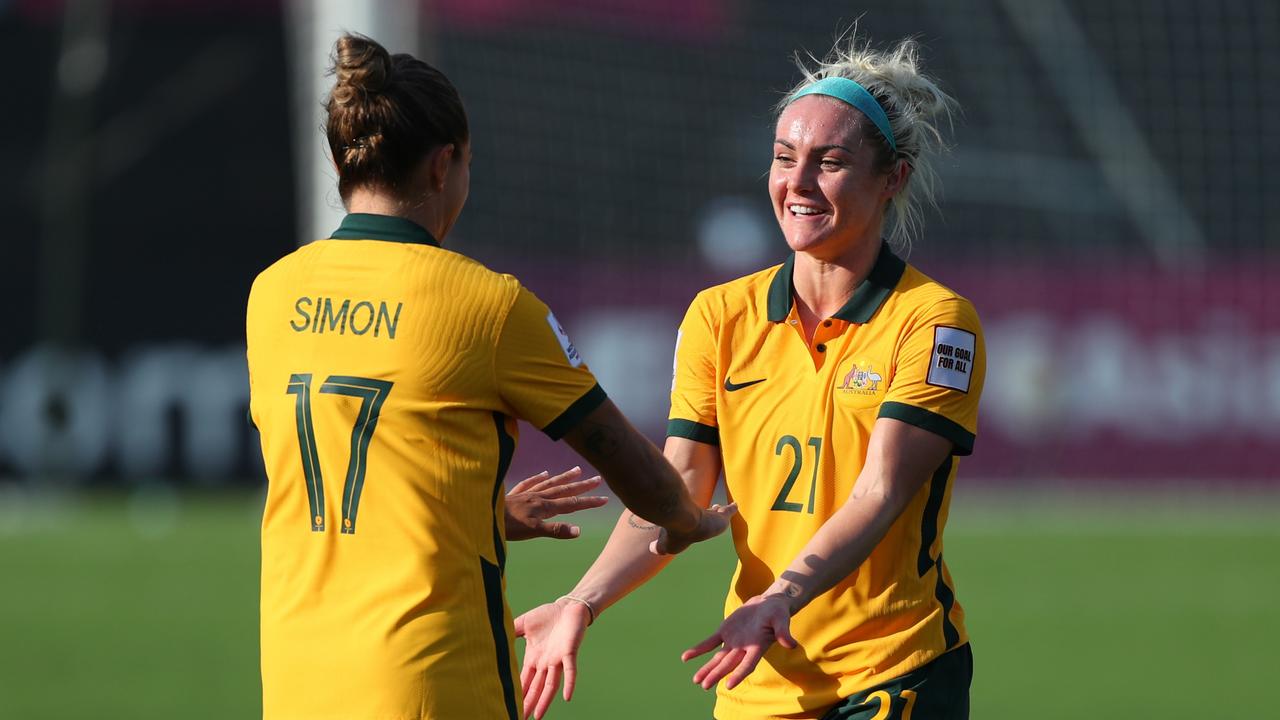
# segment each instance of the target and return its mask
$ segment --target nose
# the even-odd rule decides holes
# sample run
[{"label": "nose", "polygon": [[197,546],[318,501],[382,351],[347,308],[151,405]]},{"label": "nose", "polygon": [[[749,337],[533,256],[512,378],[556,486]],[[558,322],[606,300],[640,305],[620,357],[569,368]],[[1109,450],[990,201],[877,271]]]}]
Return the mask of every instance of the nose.
[{"label": "nose", "polygon": [[787,190],[793,193],[801,194],[813,191],[816,187],[816,177],[817,165],[805,159],[801,159],[792,167],[788,171],[787,178]]}]

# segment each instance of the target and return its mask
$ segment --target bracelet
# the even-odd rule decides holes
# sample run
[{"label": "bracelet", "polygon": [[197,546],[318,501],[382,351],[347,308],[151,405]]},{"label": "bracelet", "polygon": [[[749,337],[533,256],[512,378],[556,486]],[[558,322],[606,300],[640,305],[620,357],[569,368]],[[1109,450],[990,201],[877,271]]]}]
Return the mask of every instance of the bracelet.
[{"label": "bracelet", "polygon": [[586,600],[570,594],[566,594],[559,598],[573,601],[581,604],[586,607],[589,613],[589,626],[594,623],[596,616],[596,612],[593,606]]}]

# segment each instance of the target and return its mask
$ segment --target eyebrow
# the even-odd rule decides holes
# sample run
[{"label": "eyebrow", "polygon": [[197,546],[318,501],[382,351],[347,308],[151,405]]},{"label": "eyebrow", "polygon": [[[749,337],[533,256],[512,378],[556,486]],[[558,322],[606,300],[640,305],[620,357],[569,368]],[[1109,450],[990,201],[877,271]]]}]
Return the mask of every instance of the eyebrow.
[{"label": "eyebrow", "polygon": [[[838,149],[850,154],[856,154],[849,148],[839,144],[830,144],[813,148],[813,152],[820,154],[832,149]],[[789,149],[795,151],[796,147],[791,143],[781,138],[776,138],[774,144],[780,144]]]}]

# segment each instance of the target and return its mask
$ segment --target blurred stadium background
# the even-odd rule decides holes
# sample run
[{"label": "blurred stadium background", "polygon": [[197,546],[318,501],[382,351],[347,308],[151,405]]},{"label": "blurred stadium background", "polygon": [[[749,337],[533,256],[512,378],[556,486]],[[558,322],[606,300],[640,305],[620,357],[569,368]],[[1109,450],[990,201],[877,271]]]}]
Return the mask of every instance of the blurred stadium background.
[{"label": "blurred stadium background", "polygon": [[[656,440],[664,425],[674,328],[696,290],[784,258],[765,194],[773,104],[797,78],[790,53],[823,53],[852,22],[881,45],[910,34],[922,40],[929,69],[963,105],[942,170],[943,200],[909,258],[977,303],[987,329],[990,359],[977,451],[962,467],[947,545],[977,653],[974,718],[1268,716],[1280,588],[1280,180],[1280,6],[1269,0],[1011,0],[781,3],[762,0],[0,0],[0,43],[9,69],[0,193],[6,224],[0,280],[0,608],[0,718],[236,718],[257,716],[257,534],[263,479],[253,430],[244,420],[243,306],[254,274],[304,240],[327,235],[341,215],[317,132],[325,55],[339,28],[361,31],[435,62],[457,83],[471,116],[475,157],[471,198],[449,245],[521,278],[554,308],[611,395]],[[713,629],[733,564],[725,542],[696,550],[591,631],[579,698],[552,717],[708,717],[711,699],[690,686],[677,653]],[[584,539],[513,546],[508,588],[516,612],[565,591],[599,549],[617,505],[585,520]],[[510,478],[573,464],[573,456],[526,427]]]}]

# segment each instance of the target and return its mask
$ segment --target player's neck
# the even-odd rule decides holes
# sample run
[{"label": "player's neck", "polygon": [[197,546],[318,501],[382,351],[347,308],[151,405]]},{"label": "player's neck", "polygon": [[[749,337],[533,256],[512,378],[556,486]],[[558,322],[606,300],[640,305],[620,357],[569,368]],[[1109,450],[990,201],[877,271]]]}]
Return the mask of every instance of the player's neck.
[{"label": "player's neck", "polygon": [[805,252],[796,252],[793,279],[797,302],[803,319],[807,316],[815,321],[830,317],[846,304],[857,287],[866,279],[874,265],[880,249],[877,243],[860,243],[842,256],[829,259],[821,259]]},{"label": "player's neck", "polygon": [[437,242],[442,242],[446,229],[441,219],[443,214],[436,205],[438,196],[430,197],[419,203],[411,205],[386,193],[367,188],[357,188],[352,191],[346,205],[349,213],[363,213],[404,218],[415,223],[428,231]]}]

